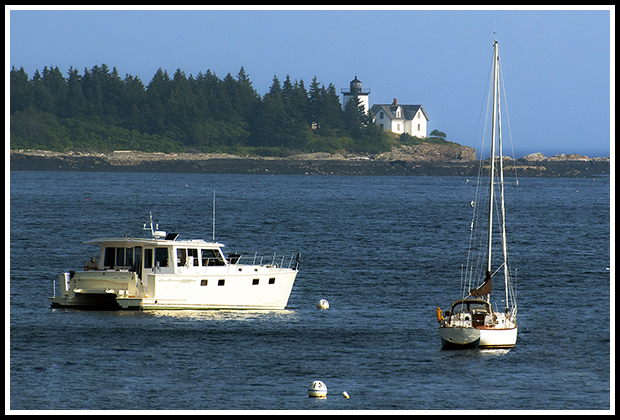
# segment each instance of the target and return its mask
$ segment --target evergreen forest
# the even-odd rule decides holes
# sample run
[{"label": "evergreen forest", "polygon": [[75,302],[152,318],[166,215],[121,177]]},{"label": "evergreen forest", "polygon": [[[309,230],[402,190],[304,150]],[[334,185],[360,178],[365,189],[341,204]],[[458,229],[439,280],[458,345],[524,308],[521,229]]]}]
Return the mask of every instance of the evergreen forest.
[{"label": "evergreen forest", "polygon": [[293,82],[289,76],[282,82],[275,75],[267,93],[262,97],[257,93],[243,67],[234,78],[229,72],[222,80],[210,71],[189,77],[179,68],[171,78],[165,70],[159,69],[146,87],[139,77],[128,75],[121,79],[115,67],[111,70],[103,64],[84,71],[83,75],[71,66],[65,77],[58,67],[44,67],[42,72],[36,71],[31,79],[22,68],[12,67],[10,74],[10,148],[59,151],[106,152],[117,150],[132,150],[146,152],[230,153],[239,155],[286,156],[292,153],[345,151],[351,153],[381,153],[398,144],[445,143],[445,134],[435,130],[428,139],[418,139],[405,134],[400,136],[385,132],[373,123],[373,116],[365,114],[362,105],[349,101],[343,111],[336,88],[330,83],[327,88],[314,77],[308,89],[302,80]]}]

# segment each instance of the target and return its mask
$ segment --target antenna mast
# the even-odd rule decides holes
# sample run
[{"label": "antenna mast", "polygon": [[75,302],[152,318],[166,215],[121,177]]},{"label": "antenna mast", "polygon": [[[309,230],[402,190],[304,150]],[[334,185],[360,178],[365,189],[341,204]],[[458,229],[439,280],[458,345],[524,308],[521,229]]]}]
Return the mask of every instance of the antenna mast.
[{"label": "antenna mast", "polygon": [[213,202],[212,206],[213,208],[212,225],[213,223],[212,232],[212,241],[215,242],[215,188],[213,191]]}]

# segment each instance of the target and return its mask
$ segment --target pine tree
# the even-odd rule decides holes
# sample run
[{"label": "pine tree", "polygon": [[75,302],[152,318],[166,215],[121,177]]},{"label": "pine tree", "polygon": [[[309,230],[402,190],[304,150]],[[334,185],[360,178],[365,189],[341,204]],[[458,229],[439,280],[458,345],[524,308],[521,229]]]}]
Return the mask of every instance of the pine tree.
[{"label": "pine tree", "polygon": [[147,108],[147,131],[153,134],[163,135],[166,130],[166,124],[167,112],[166,105],[171,89],[170,78],[165,70],[159,68],[148,85],[146,90]]},{"label": "pine tree", "polygon": [[103,96],[103,87],[101,81],[101,70],[96,64],[90,72],[86,67],[82,79],[82,90],[87,103],[87,113],[88,117],[102,119],[104,115]]},{"label": "pine tree", "polygon": [[119,111],[123,118],[122,126],[130,130],[146,131],[145,117],[147,104],[145,87],[139,77],[127,74],[124,81],[124,87],[121,94]]},{"label": "pine tree", "polygon": [[47,111],[60,118],[64,118],[68,117],[68,114],[66,106],[67,94],[67,83],[62,73],[57,66],[52,68],[44,67],[43,72],[42,83],[46,86],[53,103],[53,110]]},{"label": "pine tree", "polygon": [[[31,82],[32,88],[32,98],[34,107],[40,111],[52,114],[56,112],[54,99],[50,91],[48,86],[44,83],[43,78],[37,68],[34,74]],[[48,68],[45,66],[44,71]]]},{"label": "pine tree", "polygon": [[324,100],[325,112],[326,121],[330,129],[338,129],[342,127],[342,107],[336,89],[334,85],[330,83],[327,90],[324,92],[325,96]]},{"label": "pine tree", "polygon": [[364,111],[364,107],[360,99],[353,97],[345,105],[343,116],[343,127],[349,132],[350,136],[354,138],[359,137],[360,133],[364,126],[364,121],[367,119]]},{"label": "pine tree", "polygon": [[17,112],[23,111],[32,104],[32,86],[28,79],[28,76],[22,66],[18,71],[13,66],[10,73],[10,114],[13,115]]},{"label": "pine tree", "polygon": [[308,107],[307,122],[311,125],[313,129],[320,129],[323,118],[322,111],[322,89],[315,75],[310,86],[309,92]]},{"label": "pine tree", "polygon": [[86,112],[87,103],[83,93],[81,78],[77,69],[75,69],[71,66],[68,72],[67,89],[67,100],[66,102],[67,118],[80,119],[84,117]]}]

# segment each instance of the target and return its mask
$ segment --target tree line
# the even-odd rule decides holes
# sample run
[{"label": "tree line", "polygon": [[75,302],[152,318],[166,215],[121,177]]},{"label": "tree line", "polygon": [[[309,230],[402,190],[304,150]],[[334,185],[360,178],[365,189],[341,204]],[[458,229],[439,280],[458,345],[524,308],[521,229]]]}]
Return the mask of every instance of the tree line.
[{"label": "tree line", "polygon": [[23,68],[12,67],[10,74],[10,149],[26,149],[95,151],[130,150],[149,152],[224,152],[239,154],[287,155],[292,151],[308,152],[345,150],[351,152],[377,153],[389,150],[394,143],[394,138],[373,123],[373,116],[365,113],[362,104],[349,101],[343,110],[336,88],[330,83],[327,88],[314,77],[307,90],[303,80],[292,81],[288,74],[282,83],[276,75],[267,93],[260,97],[242,66],[235,78],[229,73],[222,80],[209,70],[188,77],[180,68],[171,76],[160,68],[146,86],[138,76],[127,75],[122,79],[115,67],[111,70],[104,64],[84,71],[83,75],[71,66],[65,77],[58,67],[44,67],[42,72],[36,70],[31,80]]}]

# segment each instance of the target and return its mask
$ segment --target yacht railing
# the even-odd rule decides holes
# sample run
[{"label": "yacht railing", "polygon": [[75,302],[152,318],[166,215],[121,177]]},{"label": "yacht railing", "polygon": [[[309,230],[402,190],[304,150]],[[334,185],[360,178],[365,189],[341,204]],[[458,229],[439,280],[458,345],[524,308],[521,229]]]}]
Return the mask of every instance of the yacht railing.
[{"label": "yacht railing", "polygon": [[253,256],[245,256],[240,253],[232,253],[227,256],[228,261],[232,264],[265,266],[269,267],[280,268],[297,269],[301,255],[300,253],[280,254],[276,253],[267,255],[260,255],[256,251]]}]

